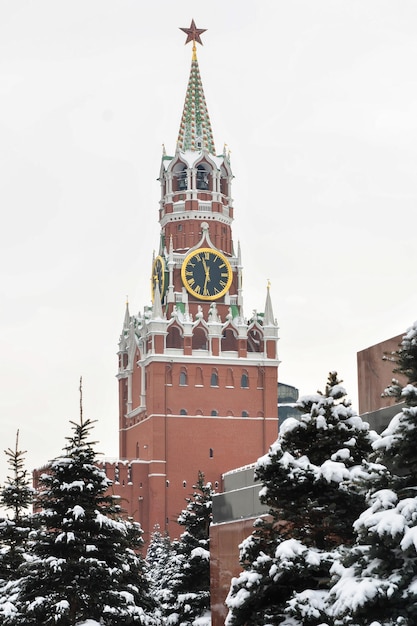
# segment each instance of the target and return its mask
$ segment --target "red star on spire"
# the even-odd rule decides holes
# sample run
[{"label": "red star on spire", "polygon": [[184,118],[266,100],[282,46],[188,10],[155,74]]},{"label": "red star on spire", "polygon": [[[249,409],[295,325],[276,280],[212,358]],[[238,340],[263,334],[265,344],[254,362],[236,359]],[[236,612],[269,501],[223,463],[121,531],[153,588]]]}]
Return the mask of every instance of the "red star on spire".
[{"label": "red star on spire", "polygon": [[181,30],[187,34],[187,39],[185,43],[186,44],[190,42],[190,41],[197,42],[202,45],[203,45],[200,35],[205,32],[206,32],[207,29],[198,29],[193,19],[192,18],[191,24],[189,28],[181,28],[180,26],[180,30]]}]

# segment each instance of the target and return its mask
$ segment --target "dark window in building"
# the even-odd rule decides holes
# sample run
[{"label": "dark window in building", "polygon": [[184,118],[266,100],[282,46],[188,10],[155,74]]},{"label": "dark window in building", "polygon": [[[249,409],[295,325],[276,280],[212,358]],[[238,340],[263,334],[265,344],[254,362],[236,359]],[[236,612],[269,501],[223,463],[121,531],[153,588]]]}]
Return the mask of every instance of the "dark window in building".
[{"label": "dark window in building", "polygon": [[174,325],[168,328],[168,334],[166,338],[166,348],[183,348],[183,338],[180,329]]},{"label": "dark window in building", "polygon": [[248,339],[247,346],[248,352],[262,352],[263,348],[263,337],[259,329],[253,327],[248,333]]},{"label": "dark window in building", "polygon": [[227,328],[223,333],[222,342],[222,351],[238,351],[238,344],[237,339],[234,332],[231,328]]},{"label": "dark window in building", "polygon": [[[221,192],[223,195],[228,196],[229,194],[229,189],[228,180],[226,176],[226,173],[224,173],[224,175],[222,175],[220,182],[220,186]],[[223,174],[223,170],[222,173]]]},{"label": "dark window in building", "polygon": [[209,457],[212,458],[213,458],[214,454],[213,450],[211,447],[209,450]]},{"label": "dark window in building", "polygon": [[187,415],[187,410],[183,408],[181,409],[180,410],[180,415]]},{"label": "dark window in building", "polygon": [[197,168],[196,180],[197,184],[197,189],[204,190],[208,190],[209,186],[209,178],[208,173],[202,165],[198,165]]},{"label": "dark window in building", "polygon": [[249,386],[249,378],[247,372],[243,372],[241,378],[241,388],[248,388]]},{"label": "dark window in building", "polygon": [[218,374],[216,370],[212,370],[210,385],[213,387],[218,387]]},{"label": "dark window in building", "polygon": [[187,174],[186,170],[184,170],[178,174],[178,190],[181,191],[186,190],[187,188]]},{"label": "dark window in building", "polygon": [[192,349],[194,350],[201,349],[206,350],[207,348],[207,335],[205,329],[201,328],[202,327],[198,327],[194,330],[192,340]]},{"label": "dark window in building", "polygon": [[214,409],[211,411],[211,416],[218,416],[218,411]]},{"label": "dark window in building", "polygon": [[186,386],[187,384],[187,372],[185,368],[183,368],[180,373],[180,375],[179,382],[180,386]]},{"label": "dark window in building", "polygon": [[249,415],[249,413],[247,411],[243,410],[242,413],[242,417],[248,417]]}]

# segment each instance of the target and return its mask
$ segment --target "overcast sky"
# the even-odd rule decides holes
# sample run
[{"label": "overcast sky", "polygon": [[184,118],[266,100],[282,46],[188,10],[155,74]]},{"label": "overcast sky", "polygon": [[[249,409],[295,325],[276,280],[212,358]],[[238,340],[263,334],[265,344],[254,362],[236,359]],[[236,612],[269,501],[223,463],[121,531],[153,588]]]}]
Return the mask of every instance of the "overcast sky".
[{"label": "overcast sky", "polygon": [[[117,349],[127,294],[132,313],[148,304],[152,252],[158,245],[159,166],[163,142],[169,155],[174,152],[191,62],[191,45],[184,46],[185,36],[180,30],[194,18],[198,28],[207,28],[198,58],[218,154],[226,143],[231,151],[235,213],[234,240],[241,242],[244,270],[244,306],[246,315],[263,308],[268,278],[280,333],[280,379],[307,394],[323,389],[329,370],[337,369],[357,409],[356,352],[402,332],[417,318],[416,174],[417,162],[417,3],[413,0],[270,0],[254,1],[128,0],[2,0],[0,7],[0,204],[1,215],[0,370],[0,449],[13,446],[17,427],[30,469],[58,455],[69,432],[69,419],[79,419],[79,375],[84,379],[84,415],[98,420],[95,435],[105,456],[118,454]],[[5,461],[0,457],[0,483],[5,479]]]}]

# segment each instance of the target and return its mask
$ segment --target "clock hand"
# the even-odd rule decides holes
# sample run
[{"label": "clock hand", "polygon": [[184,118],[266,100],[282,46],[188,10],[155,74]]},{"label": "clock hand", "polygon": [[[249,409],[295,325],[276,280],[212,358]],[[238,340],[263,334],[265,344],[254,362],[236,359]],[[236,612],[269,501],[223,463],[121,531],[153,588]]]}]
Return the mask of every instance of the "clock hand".
[{"label": "clock hand", "polygon": [[210,282],[210,268],[207,268],[205,274],[205,280],[203,290],[205,290],[207,286],[207,283]]}]

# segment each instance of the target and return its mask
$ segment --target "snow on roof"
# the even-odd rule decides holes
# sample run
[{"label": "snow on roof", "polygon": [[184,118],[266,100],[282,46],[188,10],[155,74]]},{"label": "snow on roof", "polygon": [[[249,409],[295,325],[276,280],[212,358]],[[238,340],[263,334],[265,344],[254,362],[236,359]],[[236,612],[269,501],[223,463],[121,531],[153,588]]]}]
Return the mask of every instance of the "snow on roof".
[{"label": "snow on roof", "polygon": [[[217,156],[212,154],[207,153],[207,151],[199,150],[187,150],[185,151],[179,151],[178,154],[183,161],[191,168],[203,155],[205,152],[206,157],[216,165],[217,169],[221,170],[220,169],[224,161],[224,155]],[[171,157],[163,156],[162,163],[165,169],[169,167],[174,158],[170,156]]]}]

